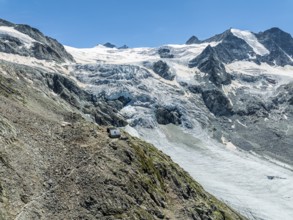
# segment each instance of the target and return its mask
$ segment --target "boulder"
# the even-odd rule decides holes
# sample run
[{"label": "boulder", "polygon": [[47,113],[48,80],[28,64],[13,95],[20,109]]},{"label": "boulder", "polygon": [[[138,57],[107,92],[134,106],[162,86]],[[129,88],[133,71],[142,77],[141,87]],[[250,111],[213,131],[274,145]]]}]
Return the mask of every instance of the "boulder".
[{"label": "boulder", "polygon": [[166,107],[158,107],[155,111],[155,115],[158,123],[163,125],[172,124],[178,125],[182,123],[181,118],[182,115],[179,110],[175,107],[168,107],[164,106]]}]

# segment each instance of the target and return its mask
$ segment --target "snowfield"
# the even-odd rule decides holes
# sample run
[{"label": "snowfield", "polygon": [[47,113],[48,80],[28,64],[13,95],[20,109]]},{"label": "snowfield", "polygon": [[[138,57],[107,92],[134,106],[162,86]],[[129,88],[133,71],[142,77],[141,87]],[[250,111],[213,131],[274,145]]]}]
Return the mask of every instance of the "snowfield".
[{"label": "snowfield", "polygon": [[[102,45],[97,45],[96,47],[90,48],[76,48],[68,46],[65,46],[65,48],[74,58],[78,63],[85,64],[100,62],[104,62],[112,64],[137,64],[144,61],[151,61],[160,59],[156,48],[130,48],[126,49],[108,48]],[[210,42],[212,43],[207,43],[192,45],[177,45],[173,44],[162,46],[162,48],[167,48],[171,50],[171,53],[175,55],[174,61],[181,63],[187,64],[191,59],[197,56],[209,45],[213,47],[221,42]]]},{"label": "snowfield", "polygon": [[270,52],[260,43],[258,41],[254,34],[249,31],[245,31],[236,29],[231,29],[231,32],[237,37],[242,39],[253,49],[255,53],[262,56],[265,55],[269,54]]}]

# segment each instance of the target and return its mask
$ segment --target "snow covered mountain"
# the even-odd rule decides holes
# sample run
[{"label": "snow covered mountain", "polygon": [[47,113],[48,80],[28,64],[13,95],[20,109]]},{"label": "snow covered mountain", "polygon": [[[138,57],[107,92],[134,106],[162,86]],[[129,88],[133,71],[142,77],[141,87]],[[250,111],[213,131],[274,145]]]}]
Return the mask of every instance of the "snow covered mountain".
[{"label": "snow covered mountain", "polygon": [[[293,39],[291,35],[277,28],[258,33],[234,29],[230,29],[220,34],[205,40],[200,40],[193,36],[185,44],[171,45],[164,45],[158,48],[119,48],[100,45],[93,48],[77,48],[61,45],[56,41],[43,35],[37,30],[25,25],[16,25],[0,20],[0,61],[36,68],[37,72],[23,71],[23,79],[35,83],[41,83],[49,87],[53,92],[78,109],[89,119],[100,124],[110,124],[123,127],[130,133],[148,141],[169,155],[210,191],[249,218],[254,219],[289,219],[293,214],[293,189],[290,184],[293,180],[292,170],[293,160]],[[47,77],[46,71],[55,72],[54,77]],[[0,69],[5,72],[5,64]]]},{"label": "snow covered mountain", "polygon": [[71,54],[78,63],[70,67],[71,75],[84,85],[89,92],[107,101],[126,119],[131,127],[155,128],[160,124],[166,124],[173,123],[187,129],[204,128],[210,136],[220,141],[224,138],[243,149],[250,150],[274,157],[288,163],[292,163],[293,147],[291,122],[292,118],[292,89],[293,65],[292,60],[293,54],[289,48],[293,46],[292,37],[279,29],[274,28],[256,35],[248,31],[243,31],[232,29],[202,42],[188,45],[166,45],[159,48],[149,48],[111,49],[101,46],[89,49],[64,48]]}]

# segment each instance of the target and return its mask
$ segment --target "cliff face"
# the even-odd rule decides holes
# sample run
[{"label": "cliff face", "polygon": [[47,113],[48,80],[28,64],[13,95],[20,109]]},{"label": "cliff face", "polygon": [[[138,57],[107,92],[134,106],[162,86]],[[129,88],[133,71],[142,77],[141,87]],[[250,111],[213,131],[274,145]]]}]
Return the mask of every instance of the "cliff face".
[{"label": "cliff face", "polygon": [[106,128],[86,120],[76,108],[58,96],[49,89],[27,79],[22,79],[20,74],[11,66],[4,72],[0,70],[0,215],[0,219],[234,219],[243,219],[238,214],[209,194],[184,171],[167,156],[149,144],[123,133],[123,139],[110,139],[107,134]]}]

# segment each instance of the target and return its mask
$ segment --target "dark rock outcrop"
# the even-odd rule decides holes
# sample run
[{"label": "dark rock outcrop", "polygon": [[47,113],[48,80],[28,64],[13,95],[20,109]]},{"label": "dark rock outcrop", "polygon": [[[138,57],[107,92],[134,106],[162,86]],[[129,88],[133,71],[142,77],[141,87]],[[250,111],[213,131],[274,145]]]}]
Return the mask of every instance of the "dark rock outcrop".
[{"label": "dark rock outcrop", "polygon": [[203,100],[208,109],[216,116],[231,116],[233,112],[232,110],[232,106],[229,100],[223,93],[223,92],[217,89],[212,89],[214,90],[206,90],[202,92],[202,94]]},{"label": "dark rock outcrop", "polygon": [[288,33],[287,33],[280,29],[275,27],[276,28],[272,28],[260,33],[256,34],[257,39],[258,37],[259,42],[263,44],[268,50],[273,51],[276,45],[286,53],[291,56],[293,56],[293,40],[292,36]]},{"label": "dark rock outcrop", "polygon": [[[85,91],[80,89],[73,81],[61,75],[57,74],[52,74],[47,75],[49,88],[51,88],[53,91],[70,104],[78,109],[80,109],[83,113],[91,115],[99,125],[112,125],[120,127],[128,124],[121,116],[117,114],[117,105],[113,106],[104,99],[98,101],[96,96]],[[125,101],[119,97],[118,99],[121,103],[123,105]]]},{"label": "dark rock outcrop", "polygon": [[170,49],[166,48],[159,48],[158,52],[160,56],[160,58],[174,58],[174,57],[173,53],[172,55]]},{"label": "dark rock outcrop", "polygon": [[230,63],[237,60],[251,60],[251,57],[256,57],[256,55],[252,48],[242,39],[239,38],[230,33],[222,40],[223,41],[216,46],[215,45],[215,49],[217,52],[218,56],[222,62],[226,63]]},{"label": "dark rock outcrop", "polygon": [[255,35],[257,36],[257,37],[260,43],[262,43],[270,52],[269,54],[259,58],[260,63],[261,62],[265,62],[271,65],[278,65],[282,66],[289,65],[293,65],[292,61],[289,57],[293,58],[293,39],[291,35],[283,31],[278,28],[272,28],[268,30]]},{"label": "dark rock outcrop", "polygon": [[189,91],[195,94],[199,94],[202,93],[202,90],[201,86],[197,85],[189,85],[188,88]]},{"label": "dark rock outcrop", "polygon": [[164,62],[160,60],[160,61],[155,62],[153,65],[153,71],[163,78],[167,80],[173,80],[175,77],[175,73],[174,75],[171,71],[170,73],[170,68],[167,63]]},{"label": "dark rock outcrop", "polygon": [[162,107],[158,107],[155,111],[155,115],[158,123],[163,125],[172,124],[178,125],[182,123],[181,116],[182,118],[182,115],[178,109],[179,108],[177,108],[173,106],[160,106]]},{"label": "dark rock outcrop", "polygon": [[265,105],[261,99],[261,97],[253,96],[249,94],[243,94],[243,96],[238,100],[234,103],[236,103],[238,104],[233,107],[233,111],[237,114],[241,116],[247,115],[247,116],[256,114],[258,112],[261,110],[263,110],[267,111],[269,109]]},{"label": "dark rock outcrop", "polygon": [[0,51],[3,52],[7,53],[23,55],[24,56],[28,56],[29,54],[25,47],[24,49],[23,47],[24,45],[19,39],[12,36],[6,35],[0,35]]},{"label": "dark rock outcrop", "polygon": [[242,39],[235,36],[231,31],[231,29],[230,29],[220,34],[216,35],[202,42],[208,43],[213,42],[220,42],[218,45],[213,48],[216,52],[221,62],[226,63],[230,63],[237,60],[252,60],[257,63],[256,57],[257,59],[257,56],[251,47]]},{"label": "dark rock outcrop", "polygon": [[217,51],[213,48],[211,46],[207,46],[203,52],[197,57],[189,62],[189,68],[196,67],[203,72],[208,74],[208,80],[210,80],[215,86],[227,85],[231,83],[231,76],[230,74],[226,72],[225,67],[221,62],[217,54]]},{"label": "dark rock outcrop", "polygon": [[293,82],[280,86],[277,90],[277,94],[276,96],[272,98],[272,103],[273,101],[274,105],[280,105],[288,103],[291,105],[292,105],[293,95]]}]

